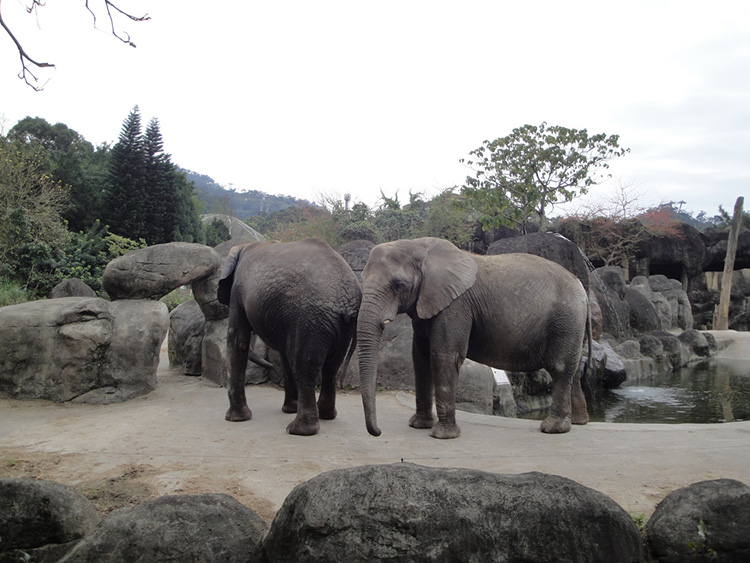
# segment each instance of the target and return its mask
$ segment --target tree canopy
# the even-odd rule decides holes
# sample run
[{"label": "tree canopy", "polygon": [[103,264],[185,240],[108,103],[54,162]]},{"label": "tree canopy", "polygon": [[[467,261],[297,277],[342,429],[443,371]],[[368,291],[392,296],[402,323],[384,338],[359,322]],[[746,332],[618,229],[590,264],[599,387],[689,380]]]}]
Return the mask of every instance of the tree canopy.
[{"label": "tree canopy", "polygon": [[468,176],[462,191],[467,203],[480,213],[480,220],[485,230],[502,226],[519,227],[525,234],[527,223],[539,221],[540,230],[544,230],[549,209],[557,203],[567,202],[588,191],[590,186],[602,180],[609,161],[630,151],[619,146],[617,135],[600,134],[589,136],[586,130],[569,129],[561,126],[549,126],[544,122],[539,126],[525,125],[515,129],[510,135],[491,141],[484,141],[482,146],[470,152],[470,158],[459,160],[474,170],[474,176]]},{"label": "tree canopy", "polygon": [[109,182],[103,198],[103,219],[113,233],[135,240],[144,239],[149,245],[174,241],[199,242],[202,238],[201,227],[193,198],[193,186],[171,161],[171,156],[163,151],[163,143],[158,120],[152,119],[147,126],[145,136],[142,132],[140,110],[136,105],[124,122],[118,142],[113,146],[109,163]]}]

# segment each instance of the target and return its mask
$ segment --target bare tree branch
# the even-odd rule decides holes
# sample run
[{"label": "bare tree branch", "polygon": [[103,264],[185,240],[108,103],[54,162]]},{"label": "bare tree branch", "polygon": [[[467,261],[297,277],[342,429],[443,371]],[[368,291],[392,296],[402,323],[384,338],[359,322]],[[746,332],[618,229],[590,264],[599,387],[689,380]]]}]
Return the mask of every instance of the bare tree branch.
[{"label": "bare tree branch", "polygon": [[[127,32],[123,32],[125,37],[120,36],[116,30],[111,9],[117,12],[133,21],[138,22],[151,20],[147,13],[143,16],[134,16],[124,11],[114,4],[109,0],[103,0],[110,23],[111,34],[123,42],[133,47],[137,46],[131,41],[130,36]],[[89,5],[89,0],[86,0],[85,5],[87,9],[92,15],[94,22],[94,26],[96,26],[97,17],[95,13]]]},{"label": "bare tree branch", "polygon": [[[47,83],[39,84],[39,79],[31,69],[54,68],[54,64],[35,60],[29,56],[20,42],[5,22],[2,15],[2,0],[0,0],[0,25],[16,46],[21,63],[21,70],[18,76],[35,91],[41,91]],[[115,26],[113,11],[135,22],[150,21],[148,14],[141,16],[135,16],[124,11],[110,0],[102,0],[110,23],[111,34],[123,42],[131,46],[136,47],[127,32],[118,32]],[[41,0],[30,0],[31,4],[25,8],[29,15],[45,5]],[[89,0],[85,0],[85,7],[91,13],[96,27],[97,15],[89,5]]]},{"label": "bare tree branch", "polygon": [[[30,66],[34,66],[38,68],[47,68],[56,66],[50,63],[36,61],[28,55],[19,41],[6,24],[2,16],[2,12],[0,8],[0,25],[15,44],[20,58],[22,69],[18,76],[35,91],[43,90],[44,84],[38,85],[39,80],[35,74],[31,71]],[[39,0],[32,0],[32,5],[26,9],[30,14],[38,6],[42,5]]]}]

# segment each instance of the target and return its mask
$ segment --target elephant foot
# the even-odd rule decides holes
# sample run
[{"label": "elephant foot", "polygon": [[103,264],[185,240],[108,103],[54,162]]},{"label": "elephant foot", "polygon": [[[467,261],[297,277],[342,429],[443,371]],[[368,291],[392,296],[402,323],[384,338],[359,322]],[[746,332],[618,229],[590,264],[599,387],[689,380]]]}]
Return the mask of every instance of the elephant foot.
[{"label": "elephant foot", "polygon": [[297,413],[298,409],[298,403],[295,399],[295,401],[285,402],[282,407],[282,411],[285,413]]},{"label": "elephant foot", "polygon": [[319,414],[319,418],[326,420],[331,420],[335,419],[337,415],[337,411],[335,407],[325,407],[320,405],[318,406]]},{"label": "elephant foot", "polygon": [[588,423],[589,417],[588,413],[584,411],[583,413],[579,413],[573,412],[571,416],[571,423],[577,425],[584,425]]},{"label": "elephant foot", "polygon": [[288,433],[293,435],[308,436],[317,434],[320,426],[317,420],[313,423],[295,418],[296,419],[287,425],[286,430]]},{"label": "elephant foot", "polygon": [[428,417],[419,413],[415,413],[410,419],[409,422],[409,426],[415,428],[422,429],[426,429],[433,428],[436,422],[435,418],[431,413]]},{"label": "elephant foot", "polygon": [[236,422],[251,420],[252,416],[252,412],[247,405],[246,405],[239,409],[234,409],[230,407],[225,416],[225,420],[229,421]]},{"label": "elephant foot", "polygon": [[557,417],[549,416],[541,423],[540,428],[542,432],[552,434],[569,432],[571,428],[571,420],[570,416],[561,417],[563,418]]},{"label": "elephant foot", "polygon": [[446,423],[438,422],[433,428],[430,433],[431,437],[441,439],[447,439],[458,438],[461,432],[460,427],[454,423],[450,424]]}]

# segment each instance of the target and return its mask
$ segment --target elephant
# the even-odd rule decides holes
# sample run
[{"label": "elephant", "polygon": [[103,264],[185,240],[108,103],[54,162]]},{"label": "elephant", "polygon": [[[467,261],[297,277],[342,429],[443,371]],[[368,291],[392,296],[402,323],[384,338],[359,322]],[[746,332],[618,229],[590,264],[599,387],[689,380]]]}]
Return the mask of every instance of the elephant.
[{"label": "elephant", "polygon": [[[253,418],[245,395],[245,375],[251,339],[256,335],[280,354],[284,380],[285,395],[282,411],[297,414],[286,429],[289,434],[312,435],[319,431],[319,420],[336,418],[335,393],[337,372],[344,362],[348,363],[356,345],[356,321],[361,298],[360,286],[348,263],[326,243],[316,238],[294,242],[262,241],[234,247],[226,259],[218,285],[218,301],[229,306],[227,345],[229,368],[228,386],[229,408],[225,417],[227,421],[244,421]],[[315,388],[320,379],[321,387],[317,404],[315,398]]]},{"label": "elephant", "polygon": [[[501,369],[526,372],[546,368],[552,376],[552,404],[549,415],[540,425],[545,433],[567,433],[572,425],[589,422],[578,369],[586,335],[591,347],[590,312],[587,294],[579,280],[561,265],[531,254],[477,255],[460,250],[447,240],[428,238],[395,241],[374,246],[362,274],[362,298],[357,327],[361,391],[367,431],[377,437],[381,432],[377,424],[375,401],[378,350],[385,324],[393,321],[398,314],[405,313],[411,317],[413,330],[412,358],[415,372],[416,412],[408,423],[415,428],[432,428],[431,435],[436,438],[456,438],[461,434],[455,418],[455,398],[459,369],[466,358]],[[437,413],[436,421],[433,412],[433,398]]]}]

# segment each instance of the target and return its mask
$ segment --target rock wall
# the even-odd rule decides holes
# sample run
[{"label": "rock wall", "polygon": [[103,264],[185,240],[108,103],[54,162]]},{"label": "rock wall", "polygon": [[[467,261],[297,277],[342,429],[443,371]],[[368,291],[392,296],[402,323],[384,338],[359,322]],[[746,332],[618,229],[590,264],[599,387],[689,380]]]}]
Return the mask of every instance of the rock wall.
[{"label": "rock wall", "polygon": [[446,560],[457,563],[477,561],[621,562],[746,561],[750,558],[750,486],[730,479],[706,480],[672,492],[657,506],[641,533],[632,517],[609,497],[567,478],[536,472],[507,476],[468,469],[430,468],[407,463],[372,465],[324,472],[293,489],[270,524],[227,494],[169,495],[114,511],[101,518],[84,495],[62,484],[35,479],[0,479],[0,561],[118,562],[129,561],[276,562],[280,561],[313,562],[391,561],[428,563]]}]

